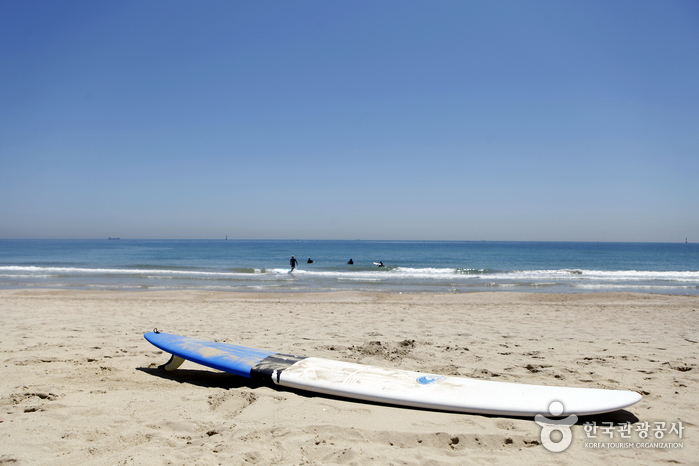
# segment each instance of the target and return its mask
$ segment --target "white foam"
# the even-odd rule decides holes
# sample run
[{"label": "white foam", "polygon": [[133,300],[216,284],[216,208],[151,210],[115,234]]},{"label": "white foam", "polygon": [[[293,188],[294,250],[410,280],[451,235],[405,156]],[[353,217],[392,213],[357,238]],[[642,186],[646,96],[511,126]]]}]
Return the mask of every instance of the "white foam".
[{"label": "white foam", "polygon": [[632,288],[664,290],[669,292],[693,289],[699,289],[699,271],[612,271],[579,269],[531,270],[492,272],[477,269],[424,267],[394,267],[353,270],[341,269],[331,270],[319,268],[309,269],[296,269],[291,274],[288,269],[257,268],[234,272],[211,270],[200,270],[132,268],[41,267],[37,266],[0,266],[0,277],[7,281],[16,280],[29,286],[33,280],[42,281],[49,286],[67,286],[60,283],[47,283],[53,279],[71,283],[69,286],[95,286],[110,288],[122,286],[130,288],[152,288],[159,280],[162,287],[165,280],[176,280],[180,285],[173,284],[173,288],[203,288],[214,286],[223,289],[248,289],[257,285],[263,288],[276,287],[283,289],[334,289],[337,285],[357,289],[377,289],[386,286],[394,289],[419,287],[426,289],[453,287],[494,287],[498,288],[521,287],[535,289],[557,286],[583,290]]},{"label": "white foam", "polygon": [[587,270],[535,270],[531,271],[516,271],[510,272],[479,275],[481,277],[492,279],[537,280],[542,280],[551,279],[569,281],[592,280],[619,281],[648,281],[661,280],[687,282],[699,282],[699,272],[665,271],[609,271]]},{"label": "white foam", "polygon": [[8,271],[27,272],[32,273],[31,277],[38,277],[40,273],[46,273],[66,275],[82,274],[85,275],[147,275],[190,276],[213,277],[234,277],[251,275],[246,273],[234,272],[214,272],[187,270],[157,269],[122,269],[100,268],[57,267],[16,266],[2,266],[0,271]]},{"label": "white foam", "polygon": [[697,288],[697,286],[689,285],[653,285],[631,284],[608,284],[601,283],[597,284],[574,284],[574,288],[587,289],[617,289],[621,288],[634,289],[652,289],[669,290],[692,289]]}]

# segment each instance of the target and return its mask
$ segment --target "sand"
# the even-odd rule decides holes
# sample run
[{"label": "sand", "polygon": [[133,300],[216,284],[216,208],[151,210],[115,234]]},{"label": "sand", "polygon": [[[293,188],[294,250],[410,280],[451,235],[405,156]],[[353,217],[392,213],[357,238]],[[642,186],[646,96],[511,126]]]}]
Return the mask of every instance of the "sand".
[{"label": "sand", "polygon": [[[616,293],[554,295],[509,293],[437,294],[377,294],[373,293],[257,294],[193,292],[123,292],[97,291],[2,290],[0,298],[0,464],[77,465],[253,464],[306,465],[343,464],[414,465],[508,463],[517,464],[641,464],[664,463],[699,464],[699,297]],[[634,390],[644,395],[642,401],[624,410],[577,421],[570,447],[561,453],[548,452],[541,443],[541,427],[530,419],[437,412],[358,402],[294,391],[274,389],[188,362],[172,374],[156,368],[169,358],[142,337],[154,328],[171,333],[273,350],[439,374],[521,383]],[[586,434],[583,422],[615,423],[611,434]],[[620,423],[633,422],[630,438],[621,438]],[[653,437],[657,421],[666,423],[661,440]],[[644,421],[650,423],[649,440],[638,437]],[[682,436],[668,430],[681,422]]]}]

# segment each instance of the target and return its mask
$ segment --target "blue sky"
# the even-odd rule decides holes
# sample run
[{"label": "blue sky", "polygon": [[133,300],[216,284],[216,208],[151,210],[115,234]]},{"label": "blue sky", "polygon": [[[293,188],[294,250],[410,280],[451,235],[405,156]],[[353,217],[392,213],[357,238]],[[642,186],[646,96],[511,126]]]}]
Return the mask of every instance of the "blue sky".
[{"label": "blue sky", "polygon": [[500,240],[649,241],[699,241],[699,3],[695,1],[414,1],[110,2],[78,1],[51,2],[6,0],[0,3],[0,238],[185,238]]}]

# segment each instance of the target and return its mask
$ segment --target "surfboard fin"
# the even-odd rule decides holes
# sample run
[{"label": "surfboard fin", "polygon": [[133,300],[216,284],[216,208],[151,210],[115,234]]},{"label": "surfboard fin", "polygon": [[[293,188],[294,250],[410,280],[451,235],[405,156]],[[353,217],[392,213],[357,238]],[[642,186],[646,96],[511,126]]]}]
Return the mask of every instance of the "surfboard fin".
[{"label": "surfboard fin", "polygon": [[170,359],[166,364],[159,366],[159,369],[163,369],[167,371],[173,371],[180,367],[185,360],[182,358],[172,355]]}]

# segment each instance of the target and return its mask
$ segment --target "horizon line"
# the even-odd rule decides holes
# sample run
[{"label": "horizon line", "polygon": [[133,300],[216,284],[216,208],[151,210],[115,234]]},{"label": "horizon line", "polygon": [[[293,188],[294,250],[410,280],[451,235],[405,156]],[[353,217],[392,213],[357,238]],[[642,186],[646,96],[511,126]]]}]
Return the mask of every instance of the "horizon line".
[{"label": "horizon line", "polygon": [[229,241],[287,241],[294,242],[329,241],[360,242],[397,242],[434,243],[481,243],[485,242],[516,243],[636,243],[659,244],[694,244],[694,242],[685,241],[635,241],[613,240],[488,240],[484,239],[478,240],[417,239],[309,239],[295,238],[291,239],[285,238],[170,238],[134,238],[109,237],[105,238],[0,238],[0,241],[220,241],[224,242]]}]

